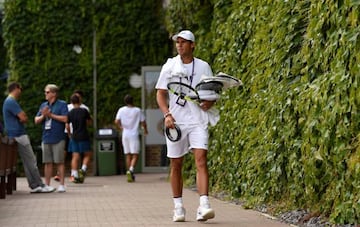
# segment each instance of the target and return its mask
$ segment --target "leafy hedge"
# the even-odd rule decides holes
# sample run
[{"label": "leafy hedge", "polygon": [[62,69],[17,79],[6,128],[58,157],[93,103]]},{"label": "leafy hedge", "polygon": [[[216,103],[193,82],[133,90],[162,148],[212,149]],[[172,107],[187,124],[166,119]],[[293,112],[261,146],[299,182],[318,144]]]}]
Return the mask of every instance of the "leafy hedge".
[{"label": "leafy hedge", "polygon": [[[194,30],[197,40],[196,55],[209,62],[215,72],[222,71],[238,77],[244,82],[245,87],[225,92],[218,106],[222,111],[221,121],[211,131],[212,138],[209,155],[210,180],[212,192],[227,191],[232,197],[244,199],[250,207],[265,203],[282,210],[304,208],[323,213],[335,223],[358,223],[360,218],[359,192],[360,176],[359,120],[358,109],[360,97],[359,88],[359,10],[360,2],[355,0],[334,1],[320,0],[236,0],[177,0],[169,3],[165,21],[168,31],[174,33],[183,28]],[[92,31],[96,28],[98,83],[98,119],[100,127],[111,123],[116,109],[122,102],[122,96],[129,92],[140,98],[139,91],[128,86],[128,76],[134,72],[140,73],[140,65],[161,65],[170,52],[167,36],[163,23],[161,1],[132,1],[96,0],[94,5],[84,0],[73,1],[7,0],[5,4],[4,38],[10,62],[11,80],[19,80],[24,86],[23,106],[30,116],[34,115],[43,97],[43,86],[49,82],[59,84],[63,91],[62,98],[66,99],[76,87],[86,92],[86,103],[92,103]],[[188,182],[193,182],[195,178],[192,156],[185,166]],[[28,129],[33,141],[40,141],[39,128],[29,124]],[[74,45],[80,45],[84,51],[78,55],[72,49]]]},{"label": "leafy hedge", "polygon": [[[139,106],[141,95],[140,89],[131,88],[129,84],[129,76],[134,73],[140,74],[142,65],[161,65],[171,52],[167,31],[163,25],[163,14],[162,1],[132,1],[98,0],[94,1],[84,0],[54,0],[50,1],[40,0],[6,0],[4,5],[5,9],[5,17],[3,23],[3,35],[8,52],[11,77],[10,80],[17,80],[23,84],[24,90],[21,101],[26,112],[31,118],[36,114],[39,104],[44,100],[43,89],[47,83],[54,83],[60,86],[62,99],[68,100],[72,92],[76,89],[82,89],[85,94],[85,102],[93,111],[93,31],[96,30],[97,76],[97,122],[98,128],[111,126],[117,110],[123,104],[123,97],[128,93],[132,94]],[[34,145],[40,144],[40,128],[31,122],[26,126]],[[82,53],[78,54],[72,48],[78,44],[82,49]]]},{"label": "leafy hedge", "polygon": [[[4,91],[6,90],[6,86],[5,82],[6,82],[5,76],[7,67],[7,54],[6,49],[4,46],[4,41],[2,37],[0,36],[0,58],[2,59],[0,62],[0,91]],[[3,13],[1,11],[1,3],[0,6],[0,19],[1,21],[3,17]],[[2,33],[2,26],[0,23],[0,34]],[[3,100],[0,100],[0,106],[2,106]],[[2,119],[0,116],[0,120]],[[1,121],[1,125],[3,124]]]},{"label": "leafy hedge", "polygon": [[[360,178],[359,117],[358,110],[360,99],[359,82],[360,50],[359,1],[294,0],[282,1],[247,0],[191,1],[180,0],[171,2],[168,18],[168,29],[191,28],[197,37],[196,55],[210,62],[215,72],[222,71],[238,77],[245,83],[244,88],[226,91],[217,106],[222,109],[221,120],[211,131],[212,137],[209,155],[210,180],[212,192],[227,191],[232,197],[244,199],[249,207],[264,203],[277,207],[277,211],[298,208],[303,208],[321,212],[335,223],[358,223],[360,219]],[[195,176],[192,159],[186,165],[188,182],[193,183]],[[190,15],[183,12],[196,12],[201,3],[211,13]],[[176,15],[189,16],[190,20],[177,20]]]}]

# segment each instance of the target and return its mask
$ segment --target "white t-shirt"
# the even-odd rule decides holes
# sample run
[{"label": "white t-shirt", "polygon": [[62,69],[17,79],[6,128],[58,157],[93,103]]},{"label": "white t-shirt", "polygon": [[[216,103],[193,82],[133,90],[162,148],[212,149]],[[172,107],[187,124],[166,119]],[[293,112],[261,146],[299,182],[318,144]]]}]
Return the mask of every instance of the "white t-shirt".
[{"label": "white t-shirt", "polygon": [[[74,106],[72,103],[67,105],[68,111],[69,113],[74,107]],[[84,108],[85,109],[89,112],[90,112],[89,108],[84,104],[82,104],[81,103],[80,108]]]},{"label": "white t-shirt", "polygon": [[139,107],[135,107],[135,106],[131,107],[127,106],[122,106],[124,107],[119,108],[116,115],[116,120],[120,120],[122,128],[123,128],[122,136],[129,137],[139,136],[139,126],[140,122],[144,122],[145,121],[145,117],[143,113]]},{"label": "white t-shirt", "polygon": [[[167,85],[170,82],[180,82],[186,83],[190,85],[194,88],[198,84],[200,80],[202,75],[213,76],[212,71],[208,63],[198,58],[194,58],[193,62],[186,64],[182,63],[179,55],[173,58],[169,58],[162,68],[160,74],[159,78],[155,87],[157,89],[161,89],[168,90]],[[179,97],[170,93],[169,94],[169,110],[174,118],[177,124],[208,124],[209,120],[209,116],[205,111],[201,110],[198,104],[188,101],[186,102],[185,106],[178,105],[176,102]],[[192,83],[191,80],[191,75],[192,77]]]}]

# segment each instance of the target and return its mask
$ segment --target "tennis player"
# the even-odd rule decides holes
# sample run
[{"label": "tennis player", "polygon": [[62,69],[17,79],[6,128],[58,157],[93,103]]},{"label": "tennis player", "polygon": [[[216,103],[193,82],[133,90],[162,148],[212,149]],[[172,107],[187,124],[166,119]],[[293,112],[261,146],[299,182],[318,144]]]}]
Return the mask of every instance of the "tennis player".
[{"label": "tennis player", "polygon": [[182,168],[184,157],[190,150],[194,154],[197,171],[197,189],[200,196],[196,217],[197,221],[205,221],[215,217],[215,212],[210,206],[208,194],[208,170],[207,166],[208,134],[208,124],[209,120],[206,112],[213,105],[214,101],[204,101],[200,105],[194,102],[187,101],[179,96],[169,93],[167,87],[168,82],[179,82],[186,83],[194,88],[199,82],[202,75],[213,76],[212,71],[208,63],[192,55],[195,48],[195,38],[192,32],[188,30],[184,30],[172,37],[175,42],[178,55],[168,59],[166,63],[162,67],[159,78],[155,87],[157,90],[156,98],[160,109],[164,115],[165,128],[174,128],[175,121],[181,130],[181,136],[180,140],[174,142],[166,138],[167,146],[167,155],[170,159],[171,168],[170,179],[173,196],[174,207],[173,222],[181,222],[185,221],[185,210],[182,197],[183,187]]}]

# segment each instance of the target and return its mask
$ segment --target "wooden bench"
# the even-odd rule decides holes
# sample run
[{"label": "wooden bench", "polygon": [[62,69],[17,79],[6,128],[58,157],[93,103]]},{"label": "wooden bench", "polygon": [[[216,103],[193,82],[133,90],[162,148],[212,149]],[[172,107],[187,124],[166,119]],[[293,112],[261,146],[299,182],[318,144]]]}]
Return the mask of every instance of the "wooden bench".
[{"label": "wooden bench", "polygon": [[18,155],[17,147],[17,143],[14,139],[10,139],[7,137],[0,136],[0,199],[5,199],[7,193],[8,194],[12,194],[13,190],[16,190],[16,185],[17,165],[17,153]]}]

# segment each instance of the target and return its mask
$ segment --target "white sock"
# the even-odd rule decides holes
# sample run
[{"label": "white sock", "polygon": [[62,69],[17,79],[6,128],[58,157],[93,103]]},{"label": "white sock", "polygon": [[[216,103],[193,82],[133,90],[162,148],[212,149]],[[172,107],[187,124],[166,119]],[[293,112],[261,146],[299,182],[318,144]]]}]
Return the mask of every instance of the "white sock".
[{"label": "white sock", "polygon": [[78,172],[77,170],[73,170],[72,168],[71,172],[71,176],[75,176],[73,177],[78,178],[79,177]]},{"label": "white sock", "polygon": [[207,195],[201,195],[199,200],[200,204],[200,206],[207,207],[208,207],[210,203],[209,204],[209,199]]},{"label": "white sock", "polygon": [[176,197],[178,198],[173,198],[173,200],[175,208],[179,207],[183,207],[183,202],[182,197]]},{"label": "white sock", "polygon": [[130,166],[129,171],[133,172],[134,171],[134,167],[132,166]]},{"label": "white sock", "polygon": [[81,168],[82,170],[86,172],[87,168],[87,165],[83,164]]}]

